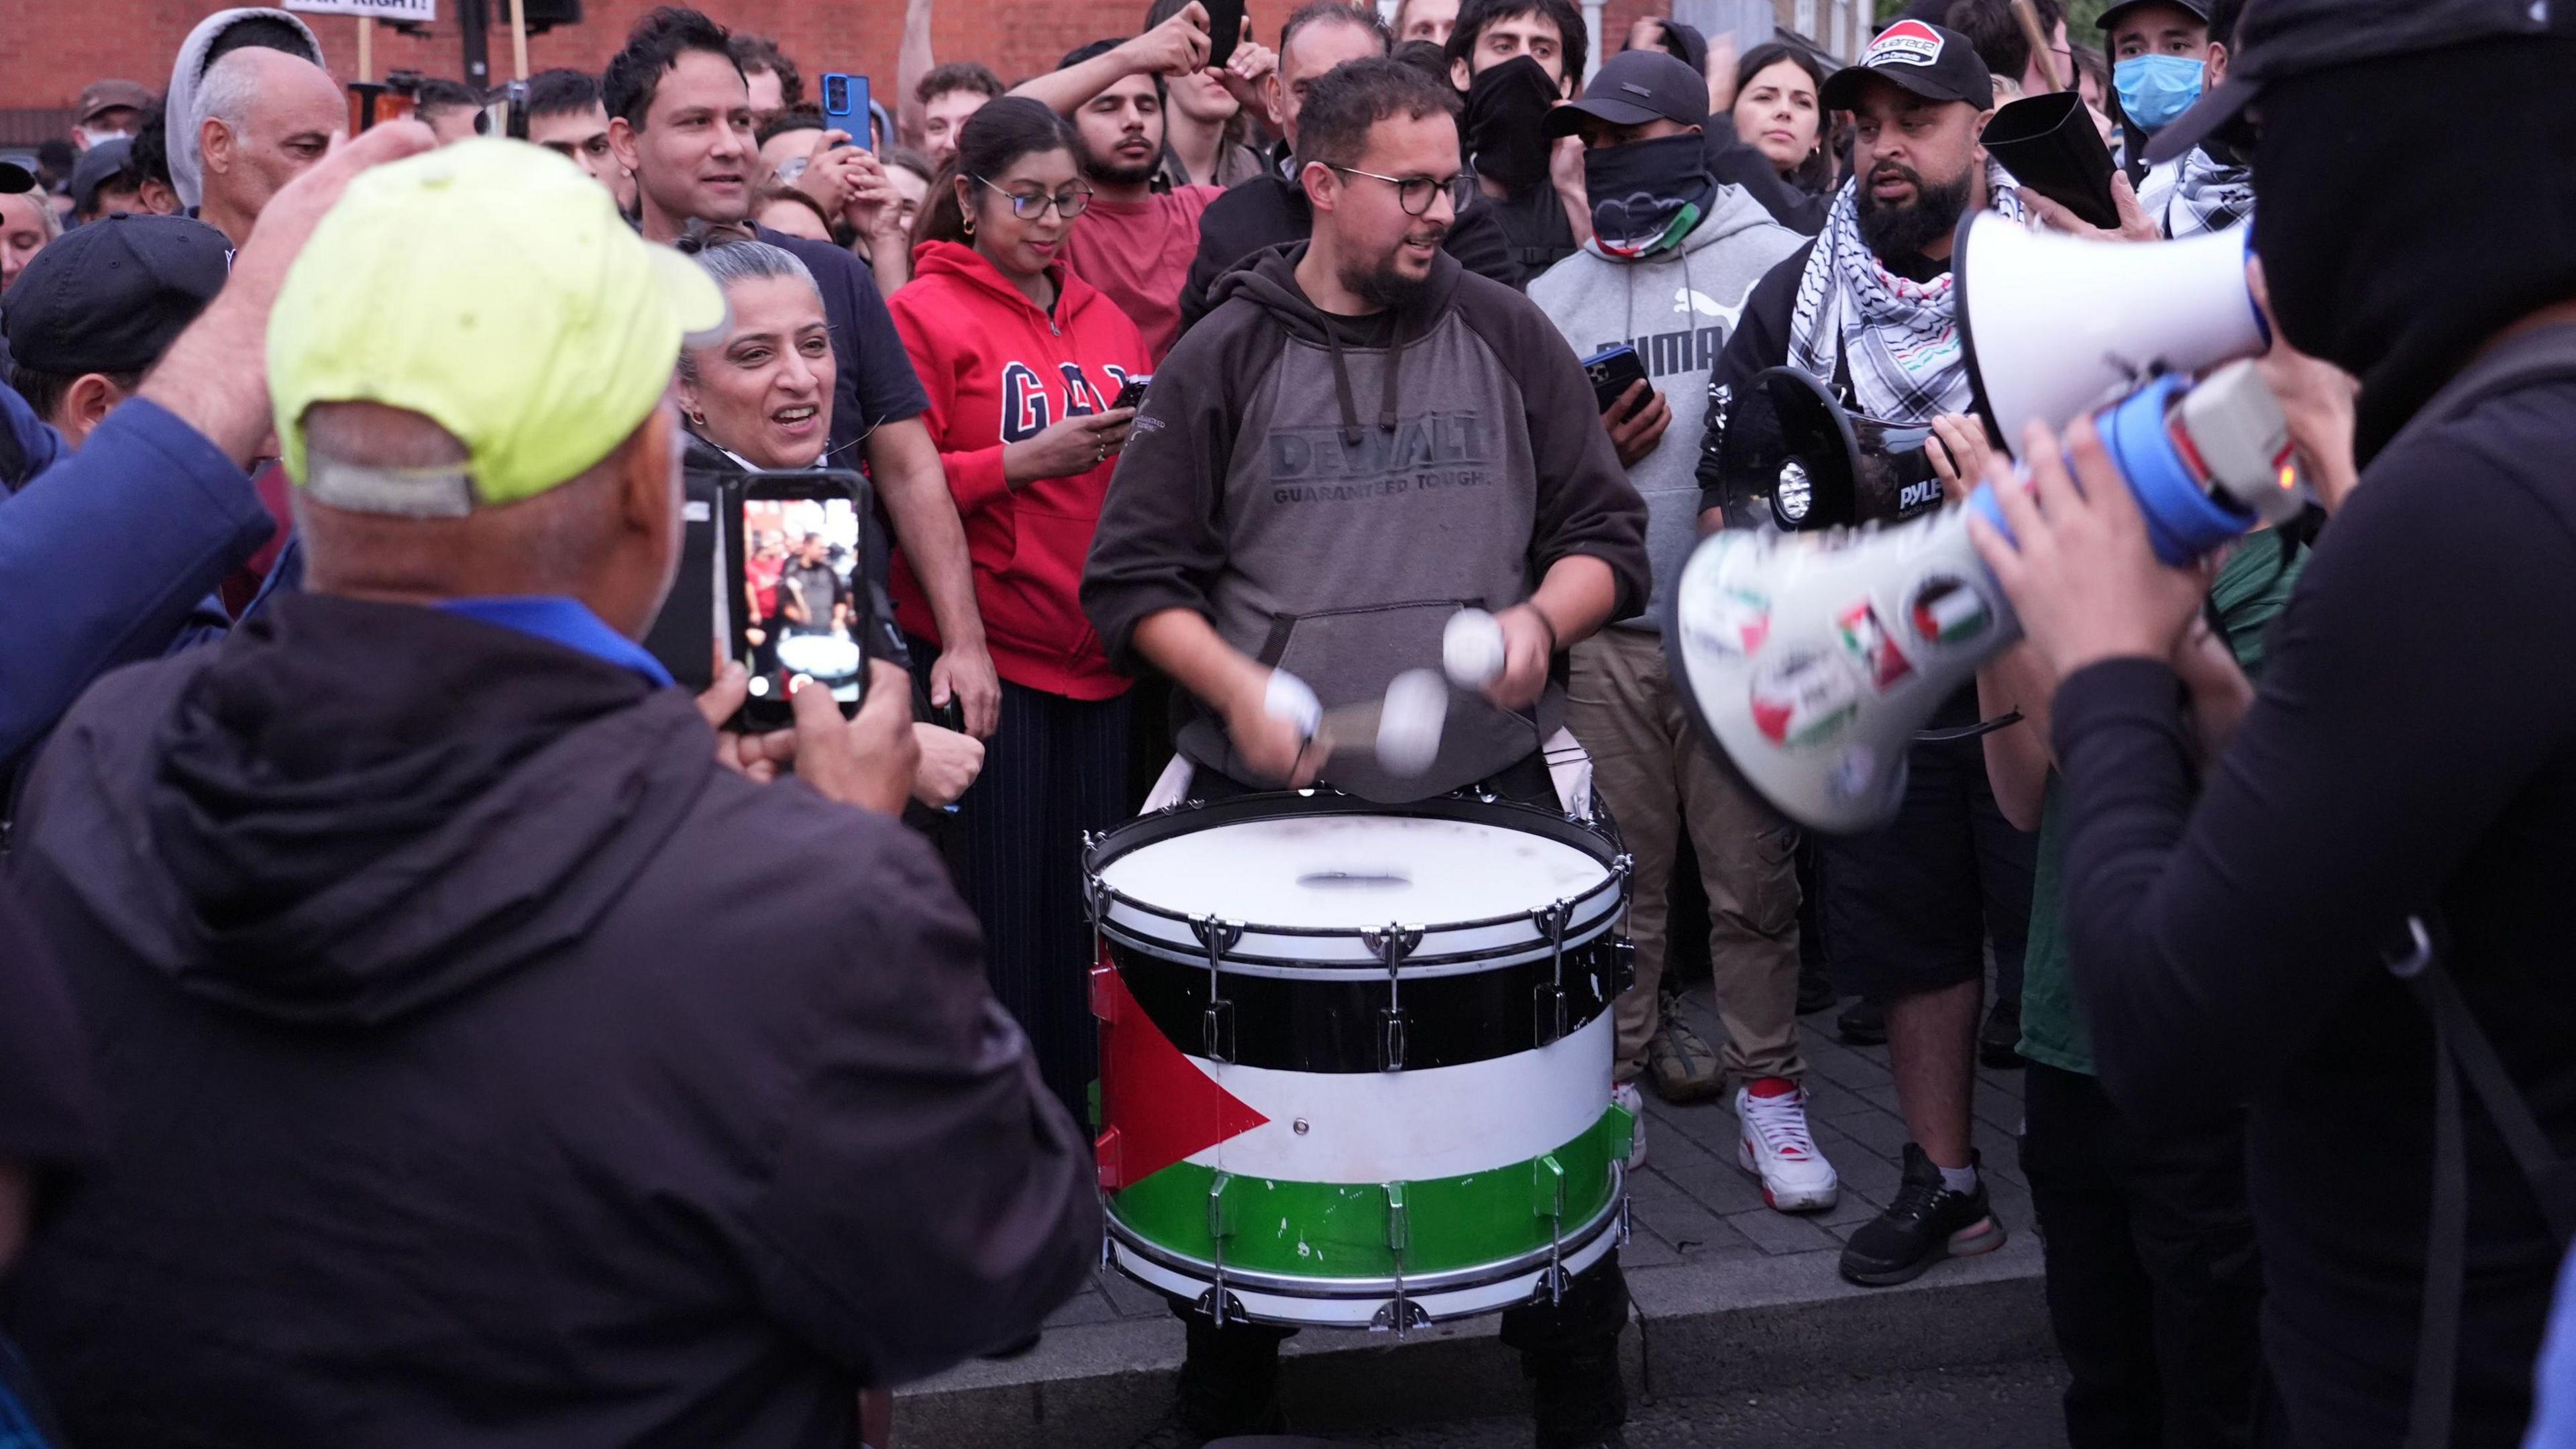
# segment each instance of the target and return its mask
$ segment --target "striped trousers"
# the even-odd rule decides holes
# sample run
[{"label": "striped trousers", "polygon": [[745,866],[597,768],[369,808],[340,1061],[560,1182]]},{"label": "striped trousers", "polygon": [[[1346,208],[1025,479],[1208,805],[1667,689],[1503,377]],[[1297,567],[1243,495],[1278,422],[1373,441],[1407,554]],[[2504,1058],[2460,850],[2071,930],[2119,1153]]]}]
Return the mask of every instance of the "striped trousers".
[{"label": "striped trousers", "polygon": [[959,803],[948,853],[960,893],[982,924],[986,967],[995,995],[1027,1033],[1046,1084],[1088,1130],[1092,1120],[1088,1092],[1097,1071],[1097,1026],[1088,1009],[1093,947],[1085,906],[1082,866],[1083,832],[1112,829],[1127,815],[1129,700],[1079,701],[1003,681],[999,731],[989,745],[981,774]]}]

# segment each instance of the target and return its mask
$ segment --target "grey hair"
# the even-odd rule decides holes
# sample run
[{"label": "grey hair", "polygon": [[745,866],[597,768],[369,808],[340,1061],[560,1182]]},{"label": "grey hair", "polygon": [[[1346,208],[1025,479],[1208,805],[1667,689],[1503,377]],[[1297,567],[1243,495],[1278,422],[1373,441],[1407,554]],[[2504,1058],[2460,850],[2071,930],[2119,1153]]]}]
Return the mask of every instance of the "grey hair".
[{"label": "grey hair", "polygon": [[226,53],[207,69],[199,83],[197,95],[197,119],[216,119],[238,138],[243,132],[247,115],[258,93],[258,78],[254,73],[257,63],[256,46]]},{"label": "grey hair", "polygon": [[[791,278],[803,283],[820,298],[820,289],[807,265],[794,254],[771,243],[755,240],[736,240],[709,246],[695,253],[694,260],[728,295],[737,282]],[[681,379],[694,383],[699,379],[694,351],[684,346],[679,355],[677,369]]]}]

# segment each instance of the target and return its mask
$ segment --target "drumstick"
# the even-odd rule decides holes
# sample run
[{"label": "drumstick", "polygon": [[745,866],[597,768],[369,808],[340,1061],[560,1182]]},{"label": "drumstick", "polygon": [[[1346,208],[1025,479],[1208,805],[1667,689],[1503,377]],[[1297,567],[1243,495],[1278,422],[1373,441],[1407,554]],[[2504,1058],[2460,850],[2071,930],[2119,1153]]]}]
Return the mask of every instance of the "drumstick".
[{"label": "drumstick", "polygon": [[1418,775],[1429,768],[1437,755],[1445,723],[1449,688],[1437,672],[1418,668],[1395,676],[1383,698],[1323,711],[1316,734],[1326,740],[1332,753],[1374,753],[1381,767],[1398,776]]}]

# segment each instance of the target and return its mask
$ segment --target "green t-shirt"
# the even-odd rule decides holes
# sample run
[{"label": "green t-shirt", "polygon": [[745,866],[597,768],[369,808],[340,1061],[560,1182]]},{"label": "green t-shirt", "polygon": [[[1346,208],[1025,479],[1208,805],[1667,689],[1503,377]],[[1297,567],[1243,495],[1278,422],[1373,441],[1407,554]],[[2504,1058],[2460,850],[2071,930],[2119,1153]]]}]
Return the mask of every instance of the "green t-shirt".
[{"label": "green t-shirt", "polygon": [[[2063,829],[2059,778],[2052,772],[2046,785],[2030,911],[2022,1003],[2020,1052],[2026,1059],[2071,1072],[2095,1075],[2089,1035],[2075,1000],[2060,917]],[[2308,557],[2304,547],[2285,559],[2282,536],[2266,533],[2247,539],[2236,548],[2213,585],[2211,598],[2236,661],[2249,677],[2260,680],[2264,660],[2264,636],[2271,621],[2286,605]]]}]

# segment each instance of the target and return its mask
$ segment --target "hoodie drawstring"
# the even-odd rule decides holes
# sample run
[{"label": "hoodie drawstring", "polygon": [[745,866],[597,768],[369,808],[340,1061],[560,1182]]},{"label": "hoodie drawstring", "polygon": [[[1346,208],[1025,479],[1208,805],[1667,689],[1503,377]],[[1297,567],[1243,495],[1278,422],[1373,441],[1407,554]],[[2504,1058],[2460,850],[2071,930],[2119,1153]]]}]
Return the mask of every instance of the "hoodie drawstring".
[{"label": "hoodie drawstring", "polygon": [[1392,316],[1389,342],[1382,376],[1380,430],[1391,435],[1398,427],[1398,368],[1404,345],[1402,328],[1403,314],[1399,311]]},{"label": "hoodie drawstring", "polygon": [[1357,415],[1339,328],[1327,318],[1322,328],[1327,340],[1330,363],[1333,371],[1342,423],[1342,441],[1345,447],[1355,447],[1360,443],[1362,434]]}]

